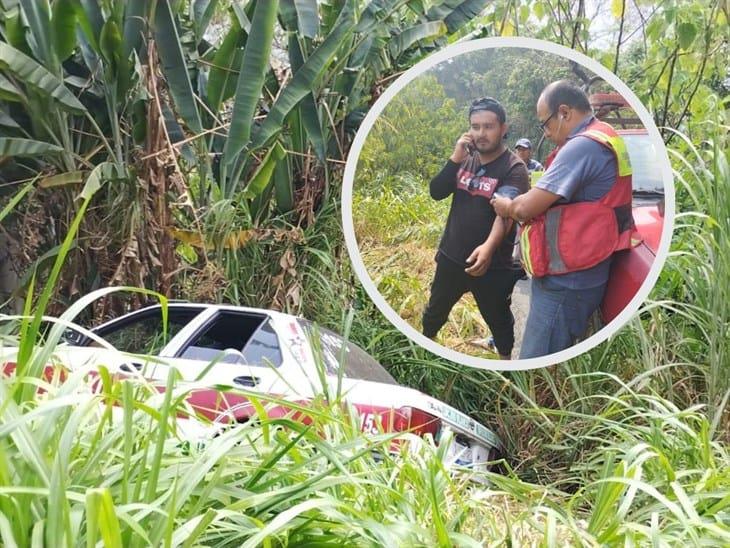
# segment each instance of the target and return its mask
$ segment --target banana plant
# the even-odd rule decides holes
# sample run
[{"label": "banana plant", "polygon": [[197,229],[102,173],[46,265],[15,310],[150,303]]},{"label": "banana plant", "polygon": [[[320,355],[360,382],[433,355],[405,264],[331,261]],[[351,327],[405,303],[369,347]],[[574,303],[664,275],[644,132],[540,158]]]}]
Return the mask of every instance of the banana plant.
[{"label": "banana plant", "polygon": [[[90,224],[120,224],[110,246],[116,254],[138,262],[135,278],[155,284],[161,253],[153,250],[170,247],[161,230],[148,228],[162,217],[182,231],[225,210],[217,204],[235,204],[238,231],[273,222],[275,216],[326,201],[332,185],[338,181],[354,130],[374,99],[380,81],[413,64],[439,42],[449,38],[487,5],[487,1],[355,0],[324,2],[313,0],[255,0],[221,3],[216,0],[131,1],[91,0],[0,0],[0,180],[11,183],[40,175],[47,190],[75,189],[100,162],[110,162],[127,177],[117,179],[94,199],[105,203],[88,214]],[[181,179],[188,206],[175,209],[166,185],[172,171]],[[111,267],[90,274],[100,286],[125,272]],[[212,21],[224,29],[224,38],[218,43],[209,31]],[[144,205],[145,201],[164,204],[157,214]],[[90,260],[86,268],[99,269],[106,261]],[[299,202],[306,188],[315,201]],[[163,129],[152,127],[151,120],[162,119]]]},{"label": "banana plant", "polygon": [[[59,169],[76,170],[108,159],[122,166],[143,139],[147,103],[141,66],[147,62],[147,45],[154,39],[170,100],[165,106],[166,122],[174,139],[191,141],[197,175],[209,182],[217,197],[229,199],[247,188],[249,178],[258,171],[263,152],[275,142],[296,147],[286,164],[296,169],[315,162],[327,179],[331,154],[341,161],[348,147],[336,133],[348,115],[367,108],[372,84],[398,67],[397,60],[407,57],[409,64],[418,58],[419,44],[435,40],[457,29],[487,5],[487,1],[438,1],[426,11],[423,2],[405,0],[358,2],[351,0],[336,4],[299,0],[232,2],[230,28],[220,46],[211,48],[204,36],[216,10],[218,1],[152,2],[138,0],[122,3],[99,0],[2,0],[5,11],[0,25],[5,45],[6,71],[0,72],[0,97],[25,104],[3,112],[2,137],[27,138],[63,148],[63,154],[47,146],[35,149]],[[270,64],[271,46],[277,25],[284,29],[291,78],[282,88]],[[39,100],[37,89],[15,89],[31,82],[8,70],[23,63],[33,72],[32,61],[55,77]],[[68,103],[46,104],[54,88],[60,96],[78,96],[69,120]],[[17,123],[18,110],[24,111],[34,130],[33,135],[22,135]],[[230,99],[233,107],[228,120],[220,113]],[[279,188],[278,196],[293,195],[292,189]],[[210,197],[198,192],[199,204],[204,205]],[[19,143],[7,142],[4,147],[11,153]],[[108,157],[98,156],[98,145],[103,145]],[[298,175],[290,173],[290,187]],[[32,116],[39,111],[51,116]],[[284,184],[284,177],[271,178]]]}]

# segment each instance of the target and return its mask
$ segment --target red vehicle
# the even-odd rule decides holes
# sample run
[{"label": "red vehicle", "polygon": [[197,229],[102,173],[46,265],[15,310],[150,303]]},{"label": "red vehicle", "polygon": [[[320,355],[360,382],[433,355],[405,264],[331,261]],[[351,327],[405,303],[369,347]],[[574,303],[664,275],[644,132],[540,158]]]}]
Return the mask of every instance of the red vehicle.
[{"label": "red vehicle", "polygon": [[614,255],[609,280],[601,307],[602,318],[605,325],[614,319],[629,303],[636,294],[646,278],[656,256],[661,238],[664,224],[664,186],[660,170],[656,167],[659,154],[647,132],[622,96],[616,93],[598,93],[590,96],[591,104],[597,117],[613,125],[625,142],[632,169],[633,199],[633,215],[636,226],[634,238],[640,239],[641,243],[629,250],[621,251]]},{"label": "red vehicle", "polygon": [[664,195],[663,182],[659,170],[655,168],[657,155],[646,129],[638,130],[618,130],[626,143],[629,154],[633,173],[632,177],[634,190],[633,208],[632,212],[636,226],[636,232],[642,243],[631,249],[619,252],[614,255],[608,284],[601,308],[604,323],[608,323],[622,311],[636,294],[646,278],[656,256],[664,224]]}]

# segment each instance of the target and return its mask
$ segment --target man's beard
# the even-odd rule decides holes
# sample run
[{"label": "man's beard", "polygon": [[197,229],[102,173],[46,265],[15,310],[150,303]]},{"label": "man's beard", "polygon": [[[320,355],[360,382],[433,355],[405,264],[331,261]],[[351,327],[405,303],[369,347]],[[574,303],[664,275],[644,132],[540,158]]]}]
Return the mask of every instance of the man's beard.
[{"label": "man's beard", "polygon": [[482,154],[488,154],[497,151],[500,147],[502,143],[501,140],[492,144],[486,145],[481,145],[477,143],[474,145],[477,151]]}]

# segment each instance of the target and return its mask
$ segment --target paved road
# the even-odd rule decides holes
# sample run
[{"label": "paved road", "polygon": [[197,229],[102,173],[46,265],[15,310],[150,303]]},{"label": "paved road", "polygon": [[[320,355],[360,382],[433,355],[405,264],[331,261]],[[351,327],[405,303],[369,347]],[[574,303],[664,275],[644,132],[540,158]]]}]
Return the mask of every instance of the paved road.
[{"label": "paved road", "polygon": [[515,318],[515,344],[513,352],[513,359],[518,359],[524,332],[525,324],[529,310],[530,288],[530,280],[518,280],[512,295],[512,311]]}]

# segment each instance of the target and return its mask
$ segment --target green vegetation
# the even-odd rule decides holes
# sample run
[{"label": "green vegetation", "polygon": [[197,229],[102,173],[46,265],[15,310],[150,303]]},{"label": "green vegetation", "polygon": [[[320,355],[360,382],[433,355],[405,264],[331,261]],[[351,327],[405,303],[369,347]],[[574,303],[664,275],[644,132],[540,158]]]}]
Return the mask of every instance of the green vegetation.
[{"label": "green vegetation", "polygon": [[[334,2],[145,2],[0,0],[0,267],[13,266],[16,282],[2,278],[3,312],[23,309],[25,318],[11,337],[8,317],[0,323],[3,345],[20,342],[18,375],[0,380],[0,541],[4,546],[287,545],[679,545],[727,545],[730,541],[730,425],[729,324],[730,181],[727,111],[727,4],[713,1],[612,2],[608,36],[596,37],[588,3],[452,1]],[[363,115],[396,75],[444,44],[475,37],[514,34],[549,39],[587,53],[618,73],[653,113],[670,148],[680,208],[670,257],[650,300],[622,332],[589,353],[548,370],[503,374],[455,366],[413,345],[382,318],[355,280],[343,246],[337,206],[344,158]],[[122,298],[105,288],[116,285],[148,287],[170,298],[229,302],[286,309],[341,331],[350,310],[356,310],[350,335],[404,383],[439,397],[494,428],[506,443],[502,474],[488,473],[488,486],[445,472],[433,444],[412,439],[409,454],[389,455],[384,437],[364,438],[335,400],[317,402],[309,430],[287,419],[251,421],[202,444],[186,443],[173,418],[183,407],[174,377],[163,395],[142,384],[103,378],[101,391],[93,394],[81,372],[61,383],[40,376],[63,329],[52,330],[40,341],[41,314],[48,312],[88,324],[149,298],[150,290]],[[403,172],[359,205],[372,211],[399,203],[400,189],[422,190],[425,176],[453,144],[453,129],[426,126],[420,140],[435,154],[410,173]],[[439,234],[421,230],[401,208],[402,231],[388,236],[433,245]],[[108,295],[83,310],[68,305],[98,288]],[[388,290],[405,294],[413,280],[392,279]],[[462,104],[440,101],[459,126]],[[370,159],[370,170],[387,159],[385,148]],[[422,215],[437,215],[424,200]]]}]

